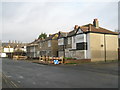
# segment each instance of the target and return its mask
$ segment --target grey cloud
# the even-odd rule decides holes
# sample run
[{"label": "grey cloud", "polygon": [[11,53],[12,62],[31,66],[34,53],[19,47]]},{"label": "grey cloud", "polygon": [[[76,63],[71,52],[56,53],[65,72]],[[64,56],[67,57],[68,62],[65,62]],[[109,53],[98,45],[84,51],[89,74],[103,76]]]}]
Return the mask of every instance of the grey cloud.
[{"label": "grey cloud", "polygon": [[101,26],[105,26],[105,28],[109,28],[112,30],[116,28],[117,27],[116,25],[117,13],[116,8],[117,3],[103,3],[105,2],[99,3],[86,3],[82,2],[76,3],[77,2],[71,3],[73,2],[66,3],[68,2],[58,3],[48,2],[45,2],[41,3],[4,3],[3,6],[3,40],[7,40],[11,39],[12,40],[16,39],[22,41],[29,41],[33,40],[38,37],[38,36],[41,32],[45,32],[49,34],[58,32],[59,30],[64,31],[70,31],[73,27],[76,24],[81,25],[89,23],[92,23],[92,21],[94,18],[98,18]]}]

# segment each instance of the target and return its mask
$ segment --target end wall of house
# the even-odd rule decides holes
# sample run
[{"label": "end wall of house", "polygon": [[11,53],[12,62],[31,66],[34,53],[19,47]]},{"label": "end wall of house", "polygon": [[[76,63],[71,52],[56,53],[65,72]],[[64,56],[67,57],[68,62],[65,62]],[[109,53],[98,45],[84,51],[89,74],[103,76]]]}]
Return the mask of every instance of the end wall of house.
[{"label": "end wall of house", "polygon": [[118,35],[105,35],[106,43],[106,60],[118,60]]},{"label": "end wall of house", "polygon": [[98,34],[100,33],[96,34],[98,33],[90,33],[90,50],[91,48],[90,52],[91,56],[91,61],[100,61],[113,60],[117,60],[118,58],[118,35],[103,34]]}]

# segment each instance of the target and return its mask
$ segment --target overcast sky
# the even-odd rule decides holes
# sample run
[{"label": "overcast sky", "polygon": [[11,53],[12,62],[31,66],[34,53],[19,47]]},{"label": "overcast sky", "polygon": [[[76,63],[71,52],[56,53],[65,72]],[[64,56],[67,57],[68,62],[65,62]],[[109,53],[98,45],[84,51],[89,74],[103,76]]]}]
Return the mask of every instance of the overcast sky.
[{"label": "overcast sky", "polygon": [[48,34],[52,34],[57,32],[59,31],[63,31],[67,32],[72,30],[75,24],[76,25],[80,25],[80,26],[85,24],[92,23],[94,18],[98,18],[100,27],[102,27],[110,30],[113,31],[118,28],[118,0],[114,0],[107,2],[102,2],[104,1],[98,2],[94,1],[92,2],[88,2],[89,0],[82,1],[80,2],[79,0],[73,1],[74,0],[58,2],[54,1],[48,2],[49,1],[33,2],[15,2],[15,0],[12,1],[14,2],[9,2],[6,0],[7,1],[3,1],[1,6],[0,7],[2,6],[2,10],[1,8],[0,11],[2,11],[2,15],[1,13],[0,16],[2,16],[2,41],[15,40],[22,42],[30,42],[37,38],[41,32],[44,32]]}]

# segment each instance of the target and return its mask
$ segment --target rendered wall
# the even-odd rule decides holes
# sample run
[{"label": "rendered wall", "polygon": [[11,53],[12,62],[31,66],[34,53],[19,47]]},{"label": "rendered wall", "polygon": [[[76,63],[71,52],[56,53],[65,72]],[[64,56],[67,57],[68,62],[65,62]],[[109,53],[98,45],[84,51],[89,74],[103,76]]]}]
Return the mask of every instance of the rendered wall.
[{"label": "rendered wall", "polygon": [[118,60],[118,36],[116,35],[105,35],[106,45],[106,60]]},{"label": "rendered wall", "polygon": [[103,61],[110,60],[114,60],[118,59],[118,35],[103,34],[91,33],[90,34],[90,50],[91,54],[90,52],[91,56],[91,61]]},{"label": "rendered wall", "polygon": [[[105,50],[104,45],[104,34],[90,33],[90,42],[91,56],[91,61],[104,61],[105,59],[104,60],[105,56],[104,48]],[[103,48],[102,46],[103,44]]]}]

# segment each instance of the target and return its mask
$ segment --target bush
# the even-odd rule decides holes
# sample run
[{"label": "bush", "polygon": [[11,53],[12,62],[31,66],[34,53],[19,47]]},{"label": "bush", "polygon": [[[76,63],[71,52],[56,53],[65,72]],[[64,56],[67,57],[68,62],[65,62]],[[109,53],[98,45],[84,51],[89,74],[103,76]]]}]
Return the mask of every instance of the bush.
[{"label": "bush", "polygon": [[68,57],[64,57],[64,59],[70,60],[68,59],[76,60],[76,58]]}]

